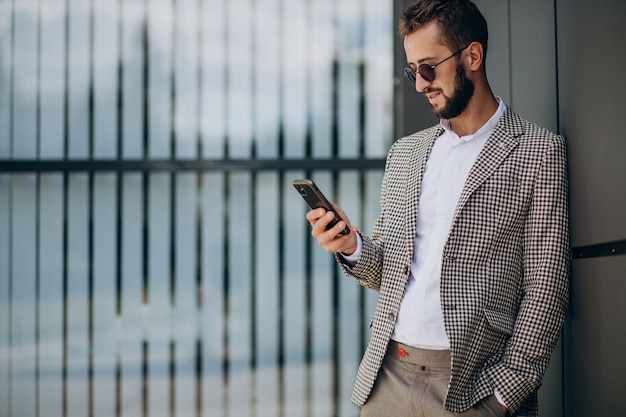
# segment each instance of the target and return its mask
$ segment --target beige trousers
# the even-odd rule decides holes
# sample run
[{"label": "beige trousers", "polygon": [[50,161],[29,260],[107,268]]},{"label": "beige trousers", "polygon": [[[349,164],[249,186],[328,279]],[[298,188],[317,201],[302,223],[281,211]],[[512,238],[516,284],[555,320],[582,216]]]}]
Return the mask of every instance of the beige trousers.
[{"label": "beige trousers", "polygon": [[505,414],[494,395],[485,398],[468,411],[459,414],[447,411],[443,405],[450,378],[450,350],[438,351],[417,349],[391,341],[373,389],[367,401],[361,408],[360,417],[504,417]]}]

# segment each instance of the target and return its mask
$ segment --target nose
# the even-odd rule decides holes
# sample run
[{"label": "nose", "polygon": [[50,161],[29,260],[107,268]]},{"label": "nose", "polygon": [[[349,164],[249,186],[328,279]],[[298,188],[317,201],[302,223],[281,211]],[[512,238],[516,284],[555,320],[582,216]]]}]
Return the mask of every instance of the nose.
[{"label": "nose", "polygon": [[426,88],[430,86],[432,82],[425,80],[421,75],[417,74],[416,75],[415,88],[418,93],[423,93]]}]

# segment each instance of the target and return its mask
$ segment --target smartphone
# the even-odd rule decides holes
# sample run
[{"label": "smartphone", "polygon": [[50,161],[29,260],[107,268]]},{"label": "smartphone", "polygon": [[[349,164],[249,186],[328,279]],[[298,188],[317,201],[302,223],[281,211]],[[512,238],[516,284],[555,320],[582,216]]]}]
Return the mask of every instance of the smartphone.
[{"label": "smartphone", "polygon": [[[300,180],[294,180],[293,185],[307,203],[311,209],[323,208],[327,211],[332,211],[335,215],[334,219],[326,227],[327,230],[335,226],[339,221],[343,220],[334,208],[330,202],[311,179],[302,179]],[[349,234],[350,230],[347,225],[340,234],[341,235]]]}]

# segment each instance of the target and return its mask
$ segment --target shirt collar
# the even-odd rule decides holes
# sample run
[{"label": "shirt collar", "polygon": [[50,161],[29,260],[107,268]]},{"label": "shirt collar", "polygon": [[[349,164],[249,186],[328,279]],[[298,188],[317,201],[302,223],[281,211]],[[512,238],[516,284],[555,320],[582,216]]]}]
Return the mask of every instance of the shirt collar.
[{"label": "shirt collar", "polygon": [[[504,113],[506,107],[503,101],[499,96],[495,96],[498,102],[498,108],[489,120],[479,129],[473,134],[460,137],[459,139],[466,142],[471,140],[477,136],[479,136],[485,133],[493,131],[495,128],[500,118]],[[446,132],[454,136],[454,137],[458,137],[456,133],[450,130],[450,119],[441,119],[440,124]]]}]

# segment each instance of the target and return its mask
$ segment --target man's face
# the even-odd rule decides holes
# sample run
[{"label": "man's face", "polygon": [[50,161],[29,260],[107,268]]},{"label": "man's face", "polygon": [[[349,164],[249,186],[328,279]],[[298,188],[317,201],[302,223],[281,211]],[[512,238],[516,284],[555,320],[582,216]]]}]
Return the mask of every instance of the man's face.
[{"label": "man's face", "polygon": [[[462,62],[459,58],[462,52],[434,68],[436,76],[433,81],[427,81],[417,74],[415,87],[418,92],[424,94],[431,106],[436,117],[446,119],[451,119],[463,113],[473,95],[474,89],[474,84],[467,76]],[[409,65],[415,70],[419,65],[424,64],[434,65],[451,55],[455,51],[451,51],[439,41],[439,26],[434,22],[428,24],[411,34],[405,37],[404,42],[405,51]]]},{"label": "man's face", "polygon": [[[467,76],[463,65],[459,63],[456,68],[456,72],[454,89],[449,97],[442,89],[441,92],[444,98],[444,106],[436,106],[431,103],[432,110],[436,117],[443,119],[452,119],[460,115],[467,107],[474,92],[474,84]],[[427,91],[424,92],[428,95]]]}]

